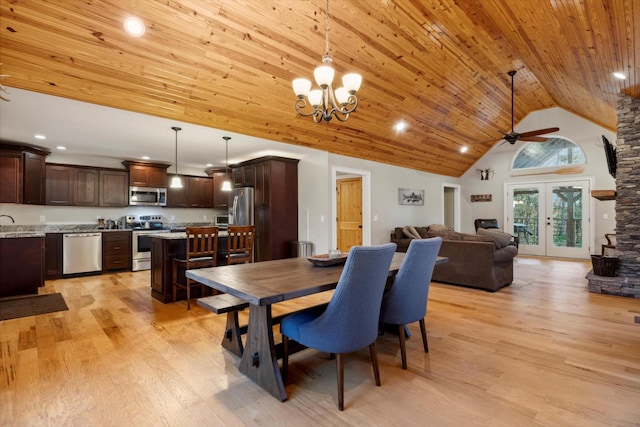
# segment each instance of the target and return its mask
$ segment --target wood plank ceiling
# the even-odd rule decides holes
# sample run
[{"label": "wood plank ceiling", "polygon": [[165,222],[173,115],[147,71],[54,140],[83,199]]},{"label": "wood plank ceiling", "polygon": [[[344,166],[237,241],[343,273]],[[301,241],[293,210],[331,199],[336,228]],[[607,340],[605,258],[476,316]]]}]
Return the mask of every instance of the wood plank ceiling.
[{"label": "wood plank ceiling", "polygon": [[[0,59],[5,85],[158,116],[254,136],[455,177],[460,176],[510,129],[510,69],[517,69],[515,113],[516,123],[532,111],[558,106],[612,130],[616,127],[615,105],[618,92],[640,97],[640,0],[330,0],[330,49],[337,78],[350,70],[363,74],[359,108],[347,122],[316,123],[295,113],[291,80],[297,77],[311,78],[313,69],[320,64],[325,44],[325,2],[296,0],[211,0],[123,1],[107,0],[64,1],[8,0],[0,2]],[[131,14],[141,17],[148,28],[143,38],[130,38],[122,29],[123,20]],[[409,124],[405,133],[396,133],[392,127],[400,119]],[[614,80],[612,71],[624,71],[627,80]],[[466,154],[459,153],[461,146],[469,146]]]}]

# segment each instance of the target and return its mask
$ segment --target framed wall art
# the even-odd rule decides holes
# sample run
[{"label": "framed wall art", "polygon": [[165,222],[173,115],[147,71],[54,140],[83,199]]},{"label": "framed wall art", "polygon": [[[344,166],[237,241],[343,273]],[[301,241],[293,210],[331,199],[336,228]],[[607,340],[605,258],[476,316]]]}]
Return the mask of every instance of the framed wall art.
[{"label": "framed wall art", "polygon": [[398,205],[405,205],[424,206],[424,190],[403,188],[398,188]]}]

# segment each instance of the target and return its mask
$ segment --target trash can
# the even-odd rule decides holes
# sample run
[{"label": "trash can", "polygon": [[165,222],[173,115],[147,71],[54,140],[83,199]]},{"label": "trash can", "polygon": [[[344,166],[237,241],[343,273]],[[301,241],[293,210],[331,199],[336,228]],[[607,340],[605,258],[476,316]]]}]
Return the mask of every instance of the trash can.
[{"label": "trash can", "polygon": [[313,255],[313,243],[308,241],[293,241],[292,244],[292,253],[293,257],[307,257]]}]

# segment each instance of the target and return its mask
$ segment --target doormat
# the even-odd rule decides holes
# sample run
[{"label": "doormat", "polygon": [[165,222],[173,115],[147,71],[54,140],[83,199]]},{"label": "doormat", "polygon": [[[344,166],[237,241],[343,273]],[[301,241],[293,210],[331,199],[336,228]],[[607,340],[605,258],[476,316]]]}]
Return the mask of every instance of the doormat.
[{"label": "doormat", "polygon": [[68,310],[68,307],[63,297],[59,292],[54,294],[48,294],[4,300],[0,300],[0,321],[5,320],[55,312],[60,311]]}]

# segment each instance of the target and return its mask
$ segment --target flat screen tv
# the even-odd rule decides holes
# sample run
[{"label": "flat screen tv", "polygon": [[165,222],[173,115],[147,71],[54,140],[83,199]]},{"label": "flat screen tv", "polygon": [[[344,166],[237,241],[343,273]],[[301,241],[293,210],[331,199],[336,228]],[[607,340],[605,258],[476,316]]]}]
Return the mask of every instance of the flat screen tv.
[{"label": "flat screen tv", "polygon": [[616,177],[617,161],[616,153],[616,149],[603,134],[602,138],[609,172],[614,179]]}]

